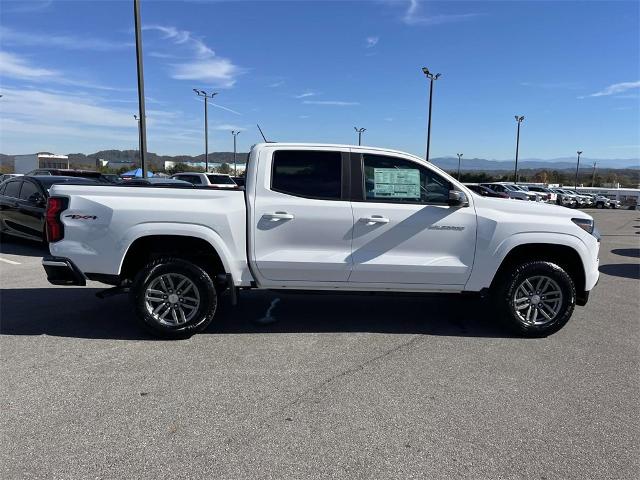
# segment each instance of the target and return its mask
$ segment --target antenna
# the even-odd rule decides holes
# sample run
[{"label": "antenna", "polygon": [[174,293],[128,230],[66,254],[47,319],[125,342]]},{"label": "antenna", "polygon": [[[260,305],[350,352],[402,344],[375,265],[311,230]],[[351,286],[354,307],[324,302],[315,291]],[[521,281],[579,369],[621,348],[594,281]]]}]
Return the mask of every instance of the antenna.
[{"label": "antenna", "polygon": [[265,143],[270,143],[266,138],[259,124],[256,124]]}]

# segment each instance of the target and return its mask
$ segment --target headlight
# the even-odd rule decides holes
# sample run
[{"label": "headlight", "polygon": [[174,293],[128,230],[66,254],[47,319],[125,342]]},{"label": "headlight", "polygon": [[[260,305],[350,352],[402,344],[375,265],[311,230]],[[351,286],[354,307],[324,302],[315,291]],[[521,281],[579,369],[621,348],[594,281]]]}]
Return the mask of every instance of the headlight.
[{"label": "headlight", "polygon": [[592,234],[594,230],[594,221],[591,219],[576,218],[572,218],[572,222],[587,232],[587,233]]}]

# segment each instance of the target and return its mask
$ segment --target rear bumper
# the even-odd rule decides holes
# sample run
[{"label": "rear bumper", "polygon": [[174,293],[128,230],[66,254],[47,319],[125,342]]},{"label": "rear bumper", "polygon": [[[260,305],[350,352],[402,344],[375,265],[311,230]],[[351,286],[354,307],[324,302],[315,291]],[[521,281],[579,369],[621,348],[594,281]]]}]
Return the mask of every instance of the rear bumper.
[{"label": "rear bumper", "polygon": [[84,275],[72,261],[67,258],[51,256],[45,256],[42,261],[42,264],[47,276],[48,281],[54,285],[68,285],[85,286],[86,284],[86,279]]}]

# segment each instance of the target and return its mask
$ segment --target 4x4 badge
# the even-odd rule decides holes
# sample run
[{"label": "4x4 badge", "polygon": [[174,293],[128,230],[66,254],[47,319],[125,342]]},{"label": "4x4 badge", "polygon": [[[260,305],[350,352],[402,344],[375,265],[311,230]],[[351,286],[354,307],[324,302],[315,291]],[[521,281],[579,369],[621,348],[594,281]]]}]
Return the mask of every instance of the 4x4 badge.
[{"label": "4x4 badge", "polygon": [[84,215],[72,214],[68,214],[70,215],[65,215],[65,218],[77,219],[82,220],[89,220],[89,219],[93,220],[97,219],[97,216],[93,215]]}]

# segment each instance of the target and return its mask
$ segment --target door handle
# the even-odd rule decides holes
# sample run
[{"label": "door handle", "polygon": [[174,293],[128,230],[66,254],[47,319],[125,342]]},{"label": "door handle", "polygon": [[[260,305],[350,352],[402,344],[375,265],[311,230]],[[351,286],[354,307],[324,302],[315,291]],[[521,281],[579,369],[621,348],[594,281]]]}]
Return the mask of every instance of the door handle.
[{"label": "door handle", "polygon": [[384,217],[380,215],[370,215],[372,216],[360,218],[360,219],[368,224],[386,224],[390,222],[389,218]]},{"label": "door handle", "polygon": [[274,213],[267,213],[262,216],[264,217],[273,220],[290,220],[295,218],[295,216],[286,212],[280,211],[278,211]]}]

